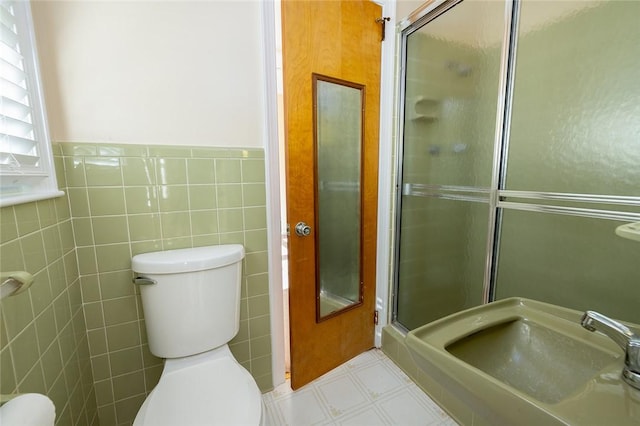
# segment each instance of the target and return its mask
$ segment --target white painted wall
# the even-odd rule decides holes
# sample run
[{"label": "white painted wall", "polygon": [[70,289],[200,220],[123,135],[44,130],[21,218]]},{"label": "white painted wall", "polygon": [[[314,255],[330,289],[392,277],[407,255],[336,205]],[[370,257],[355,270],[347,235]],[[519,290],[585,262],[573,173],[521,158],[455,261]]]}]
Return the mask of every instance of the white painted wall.
[{"label": "white painted wall", "polygon": [[396,18],[397,22],[402,21],[418,9],[425,6],[428,2],[424,0],[397,0],[396,5]]},{"label": "white painted wall", "polygon": [[264,86],[261,5],[259,1],[51,1],[33,2],[33,11],[52,140],[60,142],[123,143],[241,147],[262,147],[264,136]]}]

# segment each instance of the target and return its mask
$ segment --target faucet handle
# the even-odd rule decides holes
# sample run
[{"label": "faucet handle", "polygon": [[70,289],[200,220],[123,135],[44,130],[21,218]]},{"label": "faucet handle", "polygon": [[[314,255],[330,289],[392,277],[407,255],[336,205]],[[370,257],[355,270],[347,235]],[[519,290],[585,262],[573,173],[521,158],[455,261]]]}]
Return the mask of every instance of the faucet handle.
[{"label": "faucet handle", "polygon": [[624,325],[603,315],[593,311],[586,311],[581,319],[581,325],[586,329],[592,332],[599,331],[613,340],[625,351],[625,363],[622,373],[622,377],[625,382],[631,386],[640,390],[640,336]]},{"label": "faucet handle", "polygon": [[628,343],[625,358],[625,363],[634,373],[640,374],[640,340],[633,339]]},{"label": "faucet handle", "polygon": [[625,358],[625,366],[622,373],[623,380],[628,384],[636,389],[640,390],[640,340],[636,339],[631,341],[630,341],[627,347]]}]

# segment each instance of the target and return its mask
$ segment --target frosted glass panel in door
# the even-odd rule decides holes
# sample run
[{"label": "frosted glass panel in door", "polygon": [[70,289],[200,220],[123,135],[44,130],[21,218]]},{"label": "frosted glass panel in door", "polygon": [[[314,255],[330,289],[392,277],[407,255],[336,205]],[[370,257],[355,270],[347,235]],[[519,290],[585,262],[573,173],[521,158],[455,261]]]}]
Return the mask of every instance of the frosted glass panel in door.
[{"label": "frosted glass panel in door", "polygon": [[362,302],[361,284],[362,214],[361,196],[363,103],[364,86],[325,76],[313,74],[314,90],[316,165],[315,175],[317,182],[316,194],[317,224],[317,282],[316,307],[318,320]]},{"label": "frosted glass panel in door", "polygon": [[640,1],[559,1],[526,1],[522,2],[519,30],[510,143],[506,185],[511,190],[622,195],[640,196],[640,42]]}]

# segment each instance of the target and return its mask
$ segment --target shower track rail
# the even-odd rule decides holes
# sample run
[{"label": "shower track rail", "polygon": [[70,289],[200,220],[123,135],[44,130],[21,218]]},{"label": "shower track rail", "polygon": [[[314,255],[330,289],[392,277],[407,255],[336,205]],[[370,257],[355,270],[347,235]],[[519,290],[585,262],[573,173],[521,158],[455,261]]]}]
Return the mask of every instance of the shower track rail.
[{"label": "shower track rail", "polygon": [[[498,190],[498,197],[497,208],[510,209],[559,214],[620,221],[640,221],[640,211],[624,211],[614,207],[619,206],[635,208],[640,207],[640,197],[584,194],[516,191],[508,190]],[[535,200],[571,203],[592,204],[607,206],[610,208],[590,208],[536,203]],[[532,200],[535,202],[513,201],[508,201],[508,199],[515,199]]]},{"label": "shower track rail", "polygon": [[[559,214],[622,221],[640,221],[640,212],[615,210],[615,206],[640,207],[640,197],[588,194],[522,191],[506,190],[497,190],[497,208]],[[457,201],[466,201],[484,203],[490,203],[492,190],[487,188],[465,186],[420,184],[414,183],[402,183],[402,195],[406,196],[445,199]],[[535,201],[551,201],[557,203],[571,203],[592,204],[606,206],[609,208],[590,208],[549,204],[545,204]],[[511,201],[515,199],[519,201]]]},{"label": "shower track rail", "polygon": [[488,188],[482,188],[463,186],[439,185],[433,185],[410,183],[404,183],[402,187],[402,195],[406,196],[410,196],[434,198],[485,203],[489,203],[491,190]]}]

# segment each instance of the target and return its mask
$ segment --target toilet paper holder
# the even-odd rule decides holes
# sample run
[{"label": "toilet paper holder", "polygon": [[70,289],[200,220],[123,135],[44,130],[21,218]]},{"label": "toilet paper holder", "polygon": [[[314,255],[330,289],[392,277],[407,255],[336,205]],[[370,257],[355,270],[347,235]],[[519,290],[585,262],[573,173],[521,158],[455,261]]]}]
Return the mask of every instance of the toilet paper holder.
[{"label": "toilet paper holder", "polygon": [[13,272],[0,273],[0,300],[10,296],[16,295],[25,291],[33,284],[34,278],[32,274],[24,271],[11,271]]}]

